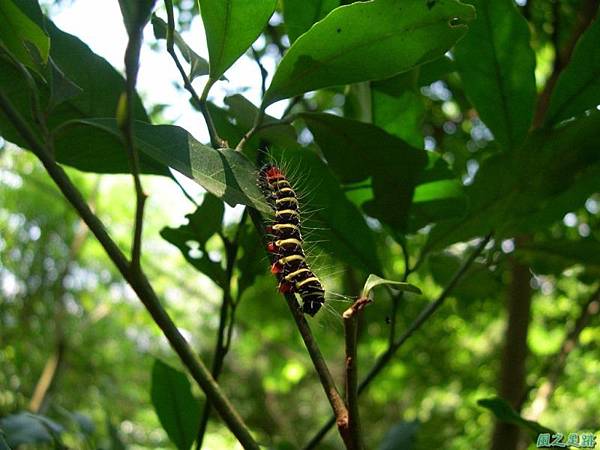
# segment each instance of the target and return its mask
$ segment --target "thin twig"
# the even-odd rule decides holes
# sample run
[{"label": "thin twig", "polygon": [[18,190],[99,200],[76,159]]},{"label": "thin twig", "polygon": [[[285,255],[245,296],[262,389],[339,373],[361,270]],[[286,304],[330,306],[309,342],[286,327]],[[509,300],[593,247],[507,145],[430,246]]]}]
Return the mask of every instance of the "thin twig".
[{"label": "thin twig", "polygon": [[165,7],[167,11],[168,22],[167,33],[167,51],[171,56],[179,72],[184,84],[184,88],[191,94],[192,99],[203,115],[209,133],[211,144],[214,149],[228,147],[228,143],[219,136],[207,106],[207,100],[209,92],[211,88],[217,80],[210,78],[207,81],[201,95],[199,96],[193,86],[175,51],[174,36],[174,30],[175,26],[172,0],[165,0]]},{"label": "thin twig", "polygon": [[[237,305],[233,300],[231,292],[233,275],[239,247],[239,241],[242,230],[245,225],[247,214],[247,208],[245,208],[237,228],[236,233],[232,241],[222,236],[226,254],[226,267],[222,301],[220,312],[219,325],[212,364],[211,373],[214,379],[217,381],[221,373],[225,358],[229,350],[231,333],[234,325],[234,311]],[[210,401],[206,401],[203,409],[196,441],[196,450],[201,449],[208,422],[212,409]]]},{"label": "thin twig", "polygon": [[239,151],[243,150],[244,145],[254,136],[256,132],[260,130],[262,125],[262,121],[264,120],[265,114],[264,105],[261,104],[256,116],[255,121],[251,129],[241,138],[240,142],[236,145],[236,150]]},{"label": "thin twig", "polygon": [[371,300],[367,298],[359,298],[356,302],[343,313],[345,340],[345,348],[346,388],[345,393],[349,416],[348,421],[349,432],[353,450],[362,450],[364,447],[360,423],[360,417],[358,403],[358,372],[357,349],[357,336],[358,324],[357,315]]},{"label": "thin twig", "polygon": [[162,306],[157,296],[143,271],[132,271],[130,263],[106,230],[103,223],[92,211],[78,190],[61,167],[54,161],[47,148],[40,143],[23,119],[2,91],[0,91],[0,108],[5,114],[26,142],[30,149],[40,160],[55,183],[92,232],[124,278],[136,293],[187,369],[219,413],[227,426],[246,449],[260,449],[237,411],[227,398],[202,361],[192,350],[187,342]]},{"label": "thin twig", "polygon": [[[347,448],[350,448],[350,438],[348,426],[348,411],[344,401],[339,392],[323,356],[294,294],[288,293],[284,296],[306,347],[332,409],[334,414],[333,423],[337,423],[338,429],[343,440]],[[266,236],[261,215],[257,210],[251,209],[249,214],[265,245],[266,245]]]},{"label": "thin twig", "polygon": [[264,97],[264,95],[266,91],[266,79],[268,75],[268,72],[263,65],[260,60],[260,56],[256,50],[252,46],[251,48],[254,59],[258,66],[260,71],[261,77],[261,97]]},{"label": "thin twig", "polygon": [[[444,302],[465,274],[477,257],[482,252],[493,235],[488,234],[477,246],[456,272],[448,284],[436,300],[424,308],[415,320],[405,331],[378,359],[368,374],[359,385],[358,390],[359,395],[363,392],[389,362],[406,341],[419,329]],[[304,450],[314,449],[328,432],[335,422],[335,418],[330,418],[304,448]]]},{"label": "thin twig", "polygon": [[125,54],[126,88],[124,98],[124,110],[119,111],[119,123],[128,155],[131,173],[133,177],[136,196],[136,205],[134,231],[131,258],[131,270],[140,270],[144,207],[147,196],[143,190],[140,177],[140,166],[139,155],[134,140],[134,117],[135,91],[139,66],[139,59],[143,36],[143,25],[137,24],[130,31],[128,43]]}]

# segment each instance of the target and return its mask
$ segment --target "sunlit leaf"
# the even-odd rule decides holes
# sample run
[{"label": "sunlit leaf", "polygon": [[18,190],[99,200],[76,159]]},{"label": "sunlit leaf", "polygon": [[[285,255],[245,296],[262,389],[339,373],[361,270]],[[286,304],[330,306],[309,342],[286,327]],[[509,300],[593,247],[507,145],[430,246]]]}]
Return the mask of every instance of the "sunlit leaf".
[{"label": "sunlit leaf", "polygon": [[276,0],[199,0],[200,10],[206,33],[209,53],[210,75],[211,79],[218,79],[250,46],[258,37],[275,9]]},{"label": "sunlit leaf", "polygon": [[477,110],[481,118],[492,132],[499,143],[506,149],[515,148],[523,141],[532,122],[536,91],[534,72],[535,66],[535,55],[529,44],[530,37],[529,26],[512,0],[466,0],[477,8],[477,19],[470,23],[467,35],[457,45],[454,51],[457,69],[462,78],[464,89],[468,97]]},{"label": "sunlit leaf", "polygon": [[386,78],[443,55],[466,31],[465,22],[473,18],[474,8],[454,0],[439,0],[430,8],[423,0],[409,0],[399,3],[395,0],[381,0],[368,2],[358,2],[335,9],[324,19],[316,24],[293,44],[280,63],[263,100],[265,106],[282,99],[325,87]]},{"label": "sunlit leaf", "polygon": [[390,286],[393,290],[400,291],[413,292],[411,293],[421,294],[421,290],[417,287],[409,283],[385,279],[373,274],[370,274],[364,285],[362,292],[362,297],[367,298],[372,290],[377,286],[386,285]]},{"label": "sunlit leaf", "polygon": [[155,359],[152,371],[151,397],[153,406],[162,426],[167,433],[170,439],[176,446],[178,450],[189,450],[196,436],[200,421],[201,404],[192,394],[190,384],[185,374],[175,369],[159,360]]}]

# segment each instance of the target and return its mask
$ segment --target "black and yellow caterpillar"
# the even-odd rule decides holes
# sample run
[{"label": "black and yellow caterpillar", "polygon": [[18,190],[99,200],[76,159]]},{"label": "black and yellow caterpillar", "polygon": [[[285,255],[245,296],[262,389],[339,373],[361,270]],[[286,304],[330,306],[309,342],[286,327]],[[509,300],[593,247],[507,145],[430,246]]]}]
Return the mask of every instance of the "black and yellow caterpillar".
[{"label": "black and yellow caterpillar", "polygon": [[314,316],[324,303],[324,289],[320,281],[307,264],[303,246],[299,205],[296,194],[287,178],[279,168],[272,164],[267,164],[261,168],[258,177],[258,184],[275,213],[275,218],[273,224],[267,227],[267,231],[272,237],[272,241],[268,244],[267,249],[274,257],[274,261],[271,267],[271,272],[276,275],[279,282],[279,291],[283,293],[298,293],[302,300],[302,309],[304,313]]}]

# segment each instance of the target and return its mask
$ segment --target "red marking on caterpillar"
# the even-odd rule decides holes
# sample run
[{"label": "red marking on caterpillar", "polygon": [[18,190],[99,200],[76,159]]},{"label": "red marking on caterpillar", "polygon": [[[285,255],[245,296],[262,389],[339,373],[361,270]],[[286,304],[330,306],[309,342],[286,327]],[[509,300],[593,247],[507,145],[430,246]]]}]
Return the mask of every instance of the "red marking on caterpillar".
[{"label": "red marking on caterpillar", "polygon": [[279,291],[283,293],[298,293],[302,300],[302,308],[304,313],[314,316],[324,303],[324,289],[320,281],[308,266],[303,248],[303,243],[298,202],[296,195],[290,183],[283,172],[275,165],[267,164],[260,171],[258,177],[258,184],[275,213],[274,224],[266,228],[267,233],[271,234],[275,239],[267,245],[267,250],[274,255],[275,260],[271,267],[271,272],[276,275],[279,282]]}]

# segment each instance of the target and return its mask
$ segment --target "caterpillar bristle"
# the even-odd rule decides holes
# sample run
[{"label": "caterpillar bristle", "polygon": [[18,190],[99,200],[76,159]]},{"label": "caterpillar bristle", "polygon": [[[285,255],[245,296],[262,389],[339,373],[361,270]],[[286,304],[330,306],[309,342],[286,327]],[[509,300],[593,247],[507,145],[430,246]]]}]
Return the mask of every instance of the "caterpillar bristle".
[{"label": "caterpillar bristle", "polygon": [[295,190],[282,170],[278,166],[268,162],[260,170],[258,176],[258,184],[265,198],[274,212],[274,217],[267,226],[265,231],[270,235],[272,239],[267,246],[267,251],[274,256],[271,271],[277,278],[279,282],[279,291],[283,293],[298,293],[302,300],[302,309],[304,313],[314,316],[324,304],[325,298],[325,291],[319,279],[310,268],[307,262],[303,244],[300,209],[299,201]]}]

